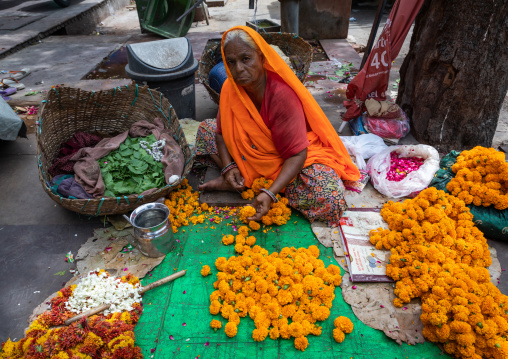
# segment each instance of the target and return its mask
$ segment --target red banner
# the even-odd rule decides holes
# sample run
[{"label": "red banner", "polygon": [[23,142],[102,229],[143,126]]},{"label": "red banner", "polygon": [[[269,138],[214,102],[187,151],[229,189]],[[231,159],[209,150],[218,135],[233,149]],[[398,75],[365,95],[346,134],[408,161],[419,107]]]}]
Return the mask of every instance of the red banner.
[{"label": "red banner", "polygon": [[361,115],[363,103],[368,98],[372,98],[380,101],[386,99],[386,93],[392,61],[396,58],[400,50],[410,28],[424,0],[397,0],[392,9],[381,34],[374,46],[363,68],[353,80],[348,84],[346,95],[349,100],[344,101],[344,105],[347,110],[343,119],[347,121],[351,120]]}]

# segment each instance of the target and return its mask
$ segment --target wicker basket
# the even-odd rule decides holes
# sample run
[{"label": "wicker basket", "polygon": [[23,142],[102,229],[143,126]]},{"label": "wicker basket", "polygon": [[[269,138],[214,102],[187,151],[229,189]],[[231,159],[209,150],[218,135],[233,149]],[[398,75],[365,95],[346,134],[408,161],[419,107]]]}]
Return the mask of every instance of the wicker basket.
[{"label": "wicker basket", "polygon": [[[161,197],[166,195],[186,177],[192,167],[194,159],[194,153],[188,145],[175,112],[169,102],[160,92],[135,85],[97,92],[90,92],[68,87],[53,89],[49,91],[38,114],[38,128],[36,132],[37,151],[39,178],[45,191],[55,202],[72,211],[89,215],[105,215],[125,213],[145,203],[152,202]],[[51,177],[48,171],[54,160],[62,143],[67,142],[78,130],[110,137],[117,135],[129,129],[134,122],[141,120],[145,120],[152,123],[155,117],[168,120],[165,126],[172,130],[173,136],[178,143],[182,150],[186,161],[182,178],[177,183],[163,187],[151,195],[143,196],[136,194],[119,197],[109,197],[93,199],[68,199],[55,194],[51,190],[49,184]]]},{"label": "wicker basket", "polygon": [[[312,46],[300,37],[294,34],[277,32],[269,33],[271,32],[260,33],[260,34],[268,44],[278,46],[287,57],[296,56],[301,64],[298,68],[293,70],[302,83],[304,83],[307,77],[312,59]],[[217,45],[209,49],[205,49],[199,62],[198,75],[201,82],[204,85],[213,101],[219,104],[220,96],[215,90],[210,87],[209,82],[209,74],[211,70],[218,62],[214,54]]]}]

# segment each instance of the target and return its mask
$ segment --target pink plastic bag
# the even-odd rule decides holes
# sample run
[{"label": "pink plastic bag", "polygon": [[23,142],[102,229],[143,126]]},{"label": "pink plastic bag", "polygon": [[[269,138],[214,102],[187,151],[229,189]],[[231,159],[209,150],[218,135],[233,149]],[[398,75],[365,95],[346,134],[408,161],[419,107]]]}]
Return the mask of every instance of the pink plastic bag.
[{"label": "pink plastic bag", "polygon": [[379,136],[383,138],[401,138],[405,136],[409,133],[410,129],[409,120],[403,111],[401,109],[401,117],[395,119],[391,119],[376,117],[364,116],[363,120],[363,124],[369,133],[372,133]]}]

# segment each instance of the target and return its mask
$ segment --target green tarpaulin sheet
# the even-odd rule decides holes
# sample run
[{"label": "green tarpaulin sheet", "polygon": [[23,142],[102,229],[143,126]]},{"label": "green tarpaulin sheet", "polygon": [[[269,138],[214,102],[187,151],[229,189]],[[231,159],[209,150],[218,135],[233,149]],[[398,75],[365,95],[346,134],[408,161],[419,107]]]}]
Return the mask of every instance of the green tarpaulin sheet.
[{"label": "green tarpaulin sheet", "polygon": [[[408,358],[412,359],[425,358],[447,358],[435,344],[428,342],[414,346],[405,344],[400,345],[388,338],[380,331],[370,328],[356,319],[349,305],[344,302],[341,293],[341,288],[337,287],[330,317],[321,324],[323,328],[321,337],[308,336],[309,344],[305,352],[294,349],[294,341],[281,339],[275,340],[267,339],[259,344],[250,337],[255,327],[249,316],[241,319],[237,336],[229,339],[224,332],[224,327],[227,322],[220,315],[212,316],[209,312],[209,296],[214,289],[212,284],[216,279],[217,270],[214,265],[215,260],[222,256],[228,258],[235,255],[234,245],[224,246],[221,242],[223,234],[233,234],[232,227],[224,223],[212,225],[216,228],[210,230],[210,224],[205,224],[187,227],[183,233],[182,228],[175,236],[179,241],[176,248],[141,282],[145,285],[184,269],[188,271],[186,275],[172,282],[147,292],[143,297],[144,311],[135,329],[136,344],[140,346],[145,358],[197,358],[201,359],[246,358],[270,359],[277,358]],[[315,238],[309,222],[294,212],[287,225],[273,228],[273,232],[264,233],[260,230],[254,233],[257,239],[257,244],[271,252],[278,252],[284,247],[293,246],[297,248],[317,245],[321,252],[320,257],[326,265],[337,264],[333,257],[333,249],[323,247]],[[334,341],[332,333],[334,328],[333,321],[338,316],[346,316],[354,322],[354,331],[340,344]],[[215,333],[209,326],[212,319],[222,320],[223,327]],[[207,277],[201,277],[200,270],[206,263],[212,268],[212,274]]]}]

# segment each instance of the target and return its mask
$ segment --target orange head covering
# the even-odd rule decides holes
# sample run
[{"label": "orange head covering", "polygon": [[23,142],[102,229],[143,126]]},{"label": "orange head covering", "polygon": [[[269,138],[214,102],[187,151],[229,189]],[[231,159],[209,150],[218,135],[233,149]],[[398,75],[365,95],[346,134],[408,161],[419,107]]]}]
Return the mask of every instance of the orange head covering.
[{"label": "orange head covering", "polygon": [[[220,114],[222,135],[229,152],[238,166],[241,173],[245,179],[245,185],[250,187],[255,179],[262,176],[275,181],[285,160],[278,153],[272,140],[271,133],[254,104],[243,88],[235,83],[227,65],[225,67],[228,78],[223,85],[220,98]],[[327,165],[333,169],[341,179],[350,180],[358,180],[360,176],[359,171],[352,161],[347,151],[333,127],[322,110],[313,97],[290,68],[269,44],[254,30],[245,26],[238,26],[232,28],[223,34],[221,48],[224,57],[224,41],[228,32],[237,29],[243,30],[248,33],[255,42],[265,57],[264,68],[269,71],[275,72],[291,87],[301,101],[307,122],[311,130],[306,134],[310,143],[307,149],[307,158],[304,165],[306,167],[315,163]]]}]

